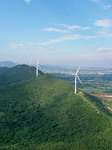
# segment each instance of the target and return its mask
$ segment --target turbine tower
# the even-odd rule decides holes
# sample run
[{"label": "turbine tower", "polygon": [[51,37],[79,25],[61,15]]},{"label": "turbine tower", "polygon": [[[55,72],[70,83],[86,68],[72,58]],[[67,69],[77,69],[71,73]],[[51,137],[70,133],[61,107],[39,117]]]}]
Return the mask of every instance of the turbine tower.
[{"label": "turbine tower", "polygon": [[37,60],[36,69],[36,77],[38,77],[38,70],[39,64],[38,66],[38,62]]},{"label": "turbine tower", "polygon": [[37,60],[36,69],[36,77],[38,77],[39,73],[39,68],[41,68]]},{"label": "turbine tower", "polygon": [[80,66],[74,75],[75,75],[75,86],[74,93],[77,94],[77,78],[82,86],[82,83],[78,75],[78,73],[80,69]]}]

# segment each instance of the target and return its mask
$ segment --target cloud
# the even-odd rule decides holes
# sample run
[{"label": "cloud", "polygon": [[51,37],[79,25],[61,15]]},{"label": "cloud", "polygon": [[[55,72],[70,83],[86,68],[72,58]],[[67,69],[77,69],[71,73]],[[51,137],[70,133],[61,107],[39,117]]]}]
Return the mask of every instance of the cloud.
[{"label": "cloud", "polygon": [[103,31],[101,31],[97,33],[99,37],[112,37],[112,33],[108,32],[110,33]]},{"label": "cloud", "polygon": [[89,1],[96,2],[100,2],[100,0],[91,0]]},{"label": "cloud", "polygon": [[40,46],[36,48],[38,48],[38,50],[42,51],[55,50],[57,49],[53,47]]},{"label": "cloud", "polygon": [[104,4],[102,0],[91,0],[89,1],[100,3],[101,5],[102,6],[103,6],[105,10],[107,10],[111,8],[112,8],[112,5],[108,5],[110,4],[106,5]]},{"label": "cloud", "polygon": [[27,47],[23,44],[11,43],[10,42],[10,47],[13,49],[23,49]]},{"label": "cloud", "polygon": [[65,27],[69,27],[71,25],[63,24],[57,24],[62,26]]},{"label": "cloud", "polygon": [[112,8],[112,5],[104,5],[104,9],[107,10],[111,8]]},{"label": "cloud", "polygon": [[32,42],[24,41],[26,42],[22,41],[21,43],[12,43],[14,42],[10,43],[9,44],[12,49],[26,49],[24,48],[30,49],[34,48],[37,49],[37,45],[38,47],[39,43]]},{"label": "cloud", "polygon": [[32,0],[24,0],[24,3],[25,1],[28,5]]},{"label": "cloud", "polygon": [[25,44],[33,46],[34,45],[38,45],[38,43],[32,42],[24,42]]},{"label": "cloud", "polygon": [[56,32],[65,33],[69,33],[69,31],[60,29],[54,28],[46,28],[44,29],[43,30],[43,31]]},{"label": "cloud", "polygon": [[23,41],[16,43],[15,42],[9,43],[9,46],[13,49],[28,49],[32,50],[33,49],[37,50],[37,46],[41,45],[40,44],[35,42]]},{"label": "cloud", "polygon": [[89,27],[83,27],[75,25],[73,26],[69,26],[68,29],[76,29],[87,30],[91,28]]},{"label": "cloud", "polygon": [[104,20],[99,20],[95,22],[95,26],[98,26],[106,28],[107,27],[112,27],[112,20],[110,19],[102,19]]},{"label": "cloud", "polygon": [[98,48],[98,50],[96,51],[101,52],[105,52],[112,51],[112,48],[108,48],[104,47],[102,48]]},{"label": "cloud", "polygon": [[64,24],[60,24],[60,25],[69,29],[69,30],[72,29],[85,30],[87,30],[91,28],[89,26],[83,27],[76,25],[71,26],[71,25]]},{"label": "cloud", "polygon": [[46,42],[40,43],[43,45],[55,44],[58,43],[70,40],[79,39],[80,37],[80,35],[67,35],[69,36],[64,36],[56,39],[52,39]]},{"label": "cloud", "polygon": [[76,34],[72,35],[64,36],[59,38],[48,40],[50,41],[39,43],[42,45],[47,45],[54,44],[67,41],[81,39],[86,39],[95,38],[95,36],[84,36],[79,34]]}]

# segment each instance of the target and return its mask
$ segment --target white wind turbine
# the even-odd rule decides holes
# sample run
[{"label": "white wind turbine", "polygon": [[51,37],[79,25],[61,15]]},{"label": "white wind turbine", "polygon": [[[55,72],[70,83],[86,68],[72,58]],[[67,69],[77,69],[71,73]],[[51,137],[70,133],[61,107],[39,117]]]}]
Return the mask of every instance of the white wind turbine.
[{"label": "white wind turbine", "polygon": [[74,93],[77,94],[77,77],[79,81],[82,86],[82,83],[78,75],[78,73],[80,69],[80,66],[74,75],[73,73],[74,76],[75,74],[75,86]]},{"label": "white wind turbine", "polygon": [[36,69],[36,77],[38,77],[38,71],[39,69],[38,68],[40,67],[38,62],[37,60]]}]

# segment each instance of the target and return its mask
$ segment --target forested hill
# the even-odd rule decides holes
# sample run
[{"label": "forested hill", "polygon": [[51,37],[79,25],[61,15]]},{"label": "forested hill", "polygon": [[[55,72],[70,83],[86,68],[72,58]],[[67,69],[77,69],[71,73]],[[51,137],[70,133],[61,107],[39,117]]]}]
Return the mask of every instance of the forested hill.
[{"label": "forested hill", "polygon": [[[32,66],[31,68],[30,66],[23,64],[25,65],[18,65],[14,67],[10,68],[2,67],[0,67],[0,85],[4,85],[13,83],[29,79],[35,77],[36,72],[36,68]],[[43,74],[39,69],[39,75],[42,75]]]},{"label": "forested hill", "polygon": [[4,72],[5,72],[9,70],[9,68],[7,67],[0,67],[0,78],[1,76]]},{"label": "forested hill", "polygon": [[100,101],[94,97],[90,97],[81,92],[76,95],[74,93],[74,88],[72,85],[53,76],[48,74],[46,74],[36,78],[32,78],[32,79],[2,87],[0,87],[0,150],[69,150],[111,150],[112,146],[112,118],[110,113],[105,109]]}]

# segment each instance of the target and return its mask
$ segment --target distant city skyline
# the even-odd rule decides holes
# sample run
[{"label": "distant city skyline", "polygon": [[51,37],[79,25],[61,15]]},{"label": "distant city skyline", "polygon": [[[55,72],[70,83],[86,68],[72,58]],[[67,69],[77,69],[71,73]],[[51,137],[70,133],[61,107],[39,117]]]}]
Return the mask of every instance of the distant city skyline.
[{"label": "distant city skyline", "polygon": [[0,11],[1,28],[0,29],[0,61],[12,61],[18,63],[30,63],[30,59],[33,57],[32,61],[33,65],[38,60],[40,64],[57,65],[67,65],[78,66],[80,65],[90,67],[111,67],[112,61],[112,2],[109,0],[85,0],[81,1],[75,0],[62,0],[64,1],[56,0],[8,0],[1,0]]}]

